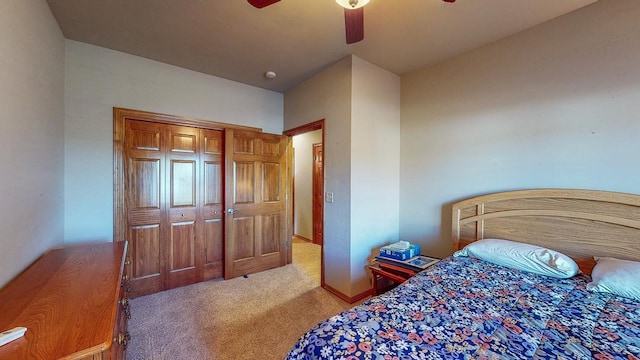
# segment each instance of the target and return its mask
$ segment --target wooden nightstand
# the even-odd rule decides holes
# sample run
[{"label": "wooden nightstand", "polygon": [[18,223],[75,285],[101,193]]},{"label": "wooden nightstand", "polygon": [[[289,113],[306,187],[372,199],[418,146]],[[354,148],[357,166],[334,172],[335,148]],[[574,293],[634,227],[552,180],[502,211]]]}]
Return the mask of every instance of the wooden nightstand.
[{"label": "wooden nightstand", "polygon": [[374,296],[385,292],[395,287],[409,278],[415,275],[418,272],[404,268],[402,271],[386,268],[381,268],[377,262],[368,266],[372,274],[372,287]]},{"label": "wooden nightstand", "polygon": [[374,296],[382,293],[395,287],[421,271],[437,263],[440,259],[424,255],[420,255],[411,259],[404,261],[399,261],[381,257],[377,257],[368,267],[372,273],[372,287]]}]

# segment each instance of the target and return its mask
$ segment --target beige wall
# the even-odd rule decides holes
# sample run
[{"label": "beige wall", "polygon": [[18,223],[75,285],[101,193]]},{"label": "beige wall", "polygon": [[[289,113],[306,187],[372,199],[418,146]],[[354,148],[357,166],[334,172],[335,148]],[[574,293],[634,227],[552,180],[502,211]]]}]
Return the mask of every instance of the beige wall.
[{"label": "beige wall", "polygon": [[48,249],[61,243],[63,238],[63,176],[64,156],[63,152],[64,126],[64,38],[45,1],[3,0],[0,5],[0,106],[2,110],[0,124],[0,163],[2,167],[0,174],[0,226],[2,233],[0,240],[0,288]]},{"label": "beige wall", "polygon": [[254,87],[91,45],[67,40],[66,44],[65,127],[65,242],[96,240],[111,241],[113,233],[113,107],[122,107],[263,128],[265,132],[282,133],[282,94]]},{"label": "beige wall", "polygon": [[351,282],[349,277],[350,271],[350,166],[351,79],[352,61],[350,57],[331,66],[319,74],[287,91],[284,96],[284,129],[287,130],[325,118],[324,164],[325,168],[325,192],[334,192],[334,203],[325,203],[324,254],[325,283],[345,294],[350,294]]},{"label": "beige wall", "polygon": [[640,29],[640,0],[601,0],[594,4],[503,40],[473,51],[438,65],[402,77],[401,190],[400,236],[404,239],[422,243],[427,253],[443,256],[450,253],[450,203],[474,195],[514,189],[549,187],[585,188],[640,193],[640,168],[637,157],[640,152]]},{"label": "beige wall", "polygon": [[294,165],[295,186],[294,193],[295,198],[294,205],[294,234],[313,241],[313,164],[313,144],[322,143],[322,129],[298,135],[293,137],[293,145],[295,156]]},{"label": "beige wall", "polygon": [[376,255],[381,246],[398,240],[399,227],[400,135],[400,77],[354,56],[353,60],[351,141],[351,262],[352,296],[365,291],[371,287],[367,266],[372,257]]},{"label": "beige wall", "polygon": [[374,249],[384,242],[397,239],[398,227],[398,193],[399,115],[400,107],[399,98],[400,78],[356,57],[350,56],[285,93],[284,108],[284,128],[289,129],[325,118],[325,192],[334,192],[334,203],[325,203],[324,252],[325,283],[348,296],[355,296],[370,288],[366,264]]}]

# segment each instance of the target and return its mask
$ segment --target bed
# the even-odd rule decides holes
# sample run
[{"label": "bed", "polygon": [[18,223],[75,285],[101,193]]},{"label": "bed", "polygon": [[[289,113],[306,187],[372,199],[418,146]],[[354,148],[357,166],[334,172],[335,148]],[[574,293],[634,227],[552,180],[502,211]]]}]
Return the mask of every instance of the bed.
[{"label": "bed", "polygon": [[[508,239],[517,243],[539,246],[559,252],[573,259],[580,273],[567,278],[552,277],[496,264],[469,256],[451,256],[413,277],[398,287],[318,324],[301,337],[288,354],[287,359],[510,359],[640,359],[640,301],[625,294],[589,290],[591,276],[601,278],[606,258],[635,261],[640,261],[640,195],[588,190],[539,189],[489,194],[461,201],[452,205],[452,239],[454,252],[472,244],[481,244],[492,239]],[[601,261],[594,271],[595,258]],[[630,281],[640,281],[640,271],[638,277]]]}]

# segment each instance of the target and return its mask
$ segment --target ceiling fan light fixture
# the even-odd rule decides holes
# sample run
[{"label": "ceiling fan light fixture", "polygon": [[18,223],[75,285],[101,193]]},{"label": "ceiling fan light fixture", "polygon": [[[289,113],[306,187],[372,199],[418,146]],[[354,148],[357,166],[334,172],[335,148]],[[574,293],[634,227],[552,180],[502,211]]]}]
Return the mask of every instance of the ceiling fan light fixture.
[{"label": "ceiling fan light fixture", "polygon": [[347,9],[355,9],[360,8],[366,5],[371,0],[336,0],[336,4],[337,3],[341,6]]}]

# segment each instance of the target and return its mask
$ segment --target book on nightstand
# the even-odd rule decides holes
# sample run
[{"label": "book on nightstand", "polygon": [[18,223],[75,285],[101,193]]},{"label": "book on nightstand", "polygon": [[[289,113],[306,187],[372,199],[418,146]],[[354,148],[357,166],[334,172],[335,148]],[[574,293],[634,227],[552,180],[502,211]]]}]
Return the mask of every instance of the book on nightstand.
[{"label": "book on nightstand", "polygon": [[426,256],[424,255],[419,255],[413,257],[406,260],[401,260],[393,259],[382,256],[378,256],[375,258],[379,266],[383,268],[386,268],[410,274],[414,274],[423,270],[439,261],[441,259]]}]

